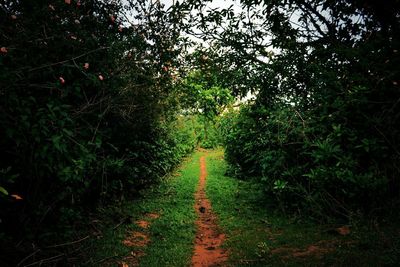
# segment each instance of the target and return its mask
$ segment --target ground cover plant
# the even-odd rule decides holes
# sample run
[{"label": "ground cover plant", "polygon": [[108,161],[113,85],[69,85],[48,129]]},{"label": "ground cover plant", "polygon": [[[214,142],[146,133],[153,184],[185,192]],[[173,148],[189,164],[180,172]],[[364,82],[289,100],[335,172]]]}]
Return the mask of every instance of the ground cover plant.
[{"label": "ground cover plant", "polygon": [[[157,185],[153,185],[142,192],[143,197],[127,202],[122,203],[118,208],[118,212],[113,211],[113,206],[108,207],[103,213],[106,218],[100,221],[105,223],[101,227],[102,237],[98,239],[90,239],[84,247],[88,247],[83,256],[85,260],[79,265],[86,266],[96,266],[100,264],[106,266],[114,266],[120,264],[135,265],[139,263],[143,266],[187,266],[191,259],[195,229],[194,225],[195,213],[193,208],[194,202],[193,195],[195,191],[199,174],[199,152],[184,160],[181,166]],[[117,220],[109,219],[117,214]]]}]

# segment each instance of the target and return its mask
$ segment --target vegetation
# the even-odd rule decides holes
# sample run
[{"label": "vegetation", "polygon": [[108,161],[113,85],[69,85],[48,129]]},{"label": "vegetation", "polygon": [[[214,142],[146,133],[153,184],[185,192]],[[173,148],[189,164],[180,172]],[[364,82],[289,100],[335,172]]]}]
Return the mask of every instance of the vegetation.
[{"label": "vegetation", "polygon": [[399,161],[398,107],[399,92],[397,77],[399,34],[398,3],[390,0],[383,9],[371,2],[350,4],[346,1],[294,1],[242,1],[243,12],[235,14],[233,7],[217,10],[209,10],[206,16],[201,16],[198,21],[202,37],[213,41],[210,53],[223,68],[222,78],[228,88],[238,95],[245,95],[250,91],[256,99],[243,106],[238,113],[230,116],[225,143],[227,158],[235,172],[244,179],[254,177],[263,182],[266,193],[273,194],[282,211],[305,212],[323,220],[331,216],[346,218],[358,213],[375,216],[396,206],[399,198],[399,171],[395,164]]},{"label": "vegetation", "polygon": [[[186,266],[190,261],[193,248],[192,244],[195,232],[195,213],[193,209],[194,202],[193,195],[198,181],[199,171],[199,154],[198,152],[191,157],[184,161],[180,168],[158,184],[153,184],[150,188],[144,189],[143,198],[124,203],[118,208],[118,220],[109,220],[115,212],[115,207],[108,207],[104,213],[108,213],[101,228],[103,238],[88,241],[86,245],[89,249],[82,256],[85,260],[82,266],[98,266],[100,262],[104,264],[115,265],[116,260],[129,264],[133,254],[140,258],[140,265],[145,266]],[[150,243],[140,246],[128,247],[124,245],[123,241],[128,240],[134,231],[145,231]],[[148,214],[156,215],[154,219],[150,218],[151,224],[146,228],[141,227],[136,223],[141,220],[149,220]],[[113,229],[120,221],[124,222],[118,228]]]},{"label": "vegetation", "polygon": [[335,231],[339,224],[335,223],[325,224],[317,224],[309,218],[292,216],[288,217],[274,211],[274,203],[272,198],[266,198],[259,182],[239,180],[225,175],[227,167],[221,150],[208,152],[208,180],[207,193],[213,205],[214,211],[219,215],[221,227],[228,237],[225,246],[230,250],[230,257],[228,265],[233,266],[367,266],[396,266],[400,256],[398,250],[400,246],[400,238],[395,229],[398,229],[396,223],[388,222],[380,224],[370,221],[352,221],[350,235],[340,235]]},{"label": "vegetation", "polygon": [[220,81],[214,62],[208,59],[207,56],[200,51],[195,51],[189,58],[192,64],[195,68],[188,73],[180,85],[181,99],[181,105],[186,114],[190,114],[196,117],[198,122],[202,127],[198,135],[199,140],[198,143],[202,148],[214,148],[222,144],[222,140],[219,127],[220,115],[233,103],[234,99],[229,89],[224,87]]},{"label": "vegetation", "polygon": [[[359,221],[381,226],[387,220],[398,222],[397,208],[400,198],[400,131],[399,49],[400,45],[400,3],[396,0],[386,0],[384,4],[373,1],[241,0],[223,8],[208,0],[175,1],[167,8],[160,1],[66,0],[11,0],[0,3],[0,239],[0,265],[41,264],[40,257],[58,261],[72,251],[69,245],[90,242],[82,237],[98,218],[104,219],[133,199],[165,207],[165,219],[155,220],[151,231],[160,227],[159,235],[173,242],[178,235],[189,241],[192,226],[166,230],[167,220],[192,223],[194,213],[186,210],[194,181],[185,174],[181,180],[169,183],[162,182],[185,157],[198,148],[224,147],[228,174],[236,179],[227,178],[210,162],[223,188],[217,189],[217,180],[210,180],[209,193],[227,231],[233,235],[236,227],[228,221],[232,217],[238,227],[252,222],[250,213],[241,219],[233,216],[232,203],[246,195],[260,205],[271,204],[256,211],[247,200],[242,203],[254,217],[254,227],[263,227],[258,220],[270,216],[274,209],[292,218],[310,217],[314,222],[355,224]],[[165,259],[164,251],[171,251],[162,244],[148,246],[153,258],[142,258],[149,266]],[[169,197],[157,199],[158,194],[167,194],[169,185],[183,199],[172,213],[173,200]],[[123,236],[125,227],[116,231],[104,230],[105,236]],[[174,248],[186,256],[190,249],[181,244]],[[244,250],[242,256],[246,259],[267,257],[252,254]],[[395,257],[378,258],[377,262],[392,263]],[[256,238],[266,252],[270,245]],[[157,193],[142,190],[159,186]],[[96,265],[100,259],[90,259],[88,263]],[[397,239],[388,247],[397,248]],[[259,234],[249,231],[243,236]]]},{"label": "vegetation", "polygon": [[[193,150],[195,143],[190,128],[185,119],[178,118],[172,74],[172,68],[178,60],[179,48],[179,28],[174,26],[174,13],[165,14],[158,5],[148,5],[143,1],[128,1],[124,6],[115,1],[67,1],[9,1],[1,4],[1,24],[0,86],[1,90],[0,145],[2,156],[1,167],[0,193],[1,241],[3,246],[15,260],[20,260],[27,250],[52,244],[63,238],[74,241],[74,234],[85,220],[85,214],[99,204],[137,195],[138,190],[162,177],[178,164],[182,157]],[[125,16],[130,16],[135,22],[129,21]],[[4,264],[16,265],[18,261]]]}]

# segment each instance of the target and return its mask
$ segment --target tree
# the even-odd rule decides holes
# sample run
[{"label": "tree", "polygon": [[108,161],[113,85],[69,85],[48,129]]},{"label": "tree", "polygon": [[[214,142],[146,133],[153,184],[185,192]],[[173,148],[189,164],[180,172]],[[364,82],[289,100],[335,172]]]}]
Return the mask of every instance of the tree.
[{"label": "tree", "polygon": [[[60,238],[74,239],[75,229],[80,229],[88,211],[92,211],[98,204],[120,199],[155,181],[178,163],[180,157],[190,150],[190,145],[180,144],[172,133],[181,131],[173,122],[178,110],[174,100],[176,93],[173,86],[172,69],[178,60],[182,42],[180,38],[181,20],[178,13],[166,10],[159,4],[146,1],[85,1],[15,1],[1,2],[0,7],[0,70],[0,144],[2,159],[0,166],[0,215],[2,230],[1,246],[11,248],[21,240],[34,242],[36,247],[45,247]],[[19,258],[15,256],[5,265],[17,265]],[[21,251],[20,260],[33,251]],[[180,136],[180,140],[191,141],[186,138]],[[23,199],[12,198],[12,194]]]},{"label": "tree", "polygon": [[293,0],[289,1],[251,1],[241,1],[242,10],[238,12],[232,7],[221,9],[207,8],[207,1],[190,1],[196,9],[202,9],[203,14],[192,20],[199,26],[191,33],[213,44],[218,50],[220,64],[226,67],[221,76],[237,96],[252,92],[257,100],[242,110],[231,133],[226,142],[228,158],[243,176],[257,176],[264,182],[266,190],[297,211],[299,206],[320,215],[332,214],[348,216],[355,209],[362,209],[367,212],[399,199],[399,183],[396,163],[399,158],[398,135],[399,93],[397,80],[399,55],[399,4],[395,1],[385,1],[385,7],[379,7],[372,2],[324,1]]},{"label": "tree", "polygon": [[[205,52],[201,52],[197,51],[192,55],[194,64],[197,68],[189,72],[182,82],[181,89],[181,98],[182,108],[191,114],[195,114],[199,115],[200,121],[203,126],[204,138],[202,145],[206,147],[213,147],[219,144],[216,128],[216,118],[222,114],[228,105],[232,104],[234,99],[230,93],[230,89],[222,87],[221,83],[218,81],[216,73],[216,66],[213,66],[212,60],[207,57]],[[212,128],[212,136],[209,135],[210,127]]]}]

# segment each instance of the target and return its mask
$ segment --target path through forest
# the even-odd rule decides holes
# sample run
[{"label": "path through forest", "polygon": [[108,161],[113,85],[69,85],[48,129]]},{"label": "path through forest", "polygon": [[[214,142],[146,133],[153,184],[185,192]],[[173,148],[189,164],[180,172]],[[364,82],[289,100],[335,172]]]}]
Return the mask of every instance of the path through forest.
[{"label": "path through forest", "polygon": [[[98,253],[103,258],[121,255],[121,260],[106,262],[105,266],[115,266],[117,262],[121,267],[142,266],[201,267],[214,266],[351,266],[380,266],[379,263],[393,260],[389,258],[382,258],[379,248],[388,240],[394,241],[395,232],[378,239],[373,231],[362,231],[349,225],[331,224],[318,225],[310,221],[295,221],[291,218],[275,213],[266,200],[262,185],[249,181],[240,180],[226,175],[227,167],[222,150],[202,150],[187,159],[176,173],[156,187],[144,193],[144,198],[131,204],[127,210],[132,218],[132,223],[118,229],[118,233],[112,233],[116,241],[102,240],[103,250]],[[157,214],[157,218],[150,218],[148,214]],[[370,246],[367,249],[362,245],[366,243]],[[118,236],[123,236],[123,240],[118,240]]]}]

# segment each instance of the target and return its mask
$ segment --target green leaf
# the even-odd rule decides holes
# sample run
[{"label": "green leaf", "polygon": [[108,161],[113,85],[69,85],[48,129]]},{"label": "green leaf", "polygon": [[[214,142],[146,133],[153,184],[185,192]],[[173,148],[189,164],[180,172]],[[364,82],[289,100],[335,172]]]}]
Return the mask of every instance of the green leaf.
[{"label": "green leaf", "polygon": [[8,191],[4,188],[5,187],[0,186],[0,193],[4,194],[5,195],[9,195]]},{"label": "green leaf", "polygon": [[62,136],[54,136],[51,138],[54,146],[57,150],[61,151],[60,141]]},{"label": "green leaf", "polygon": [[65,133],[69,136],[73,136],[73,132],[69,130],[65,129],[62,129],[64,133]]}]

